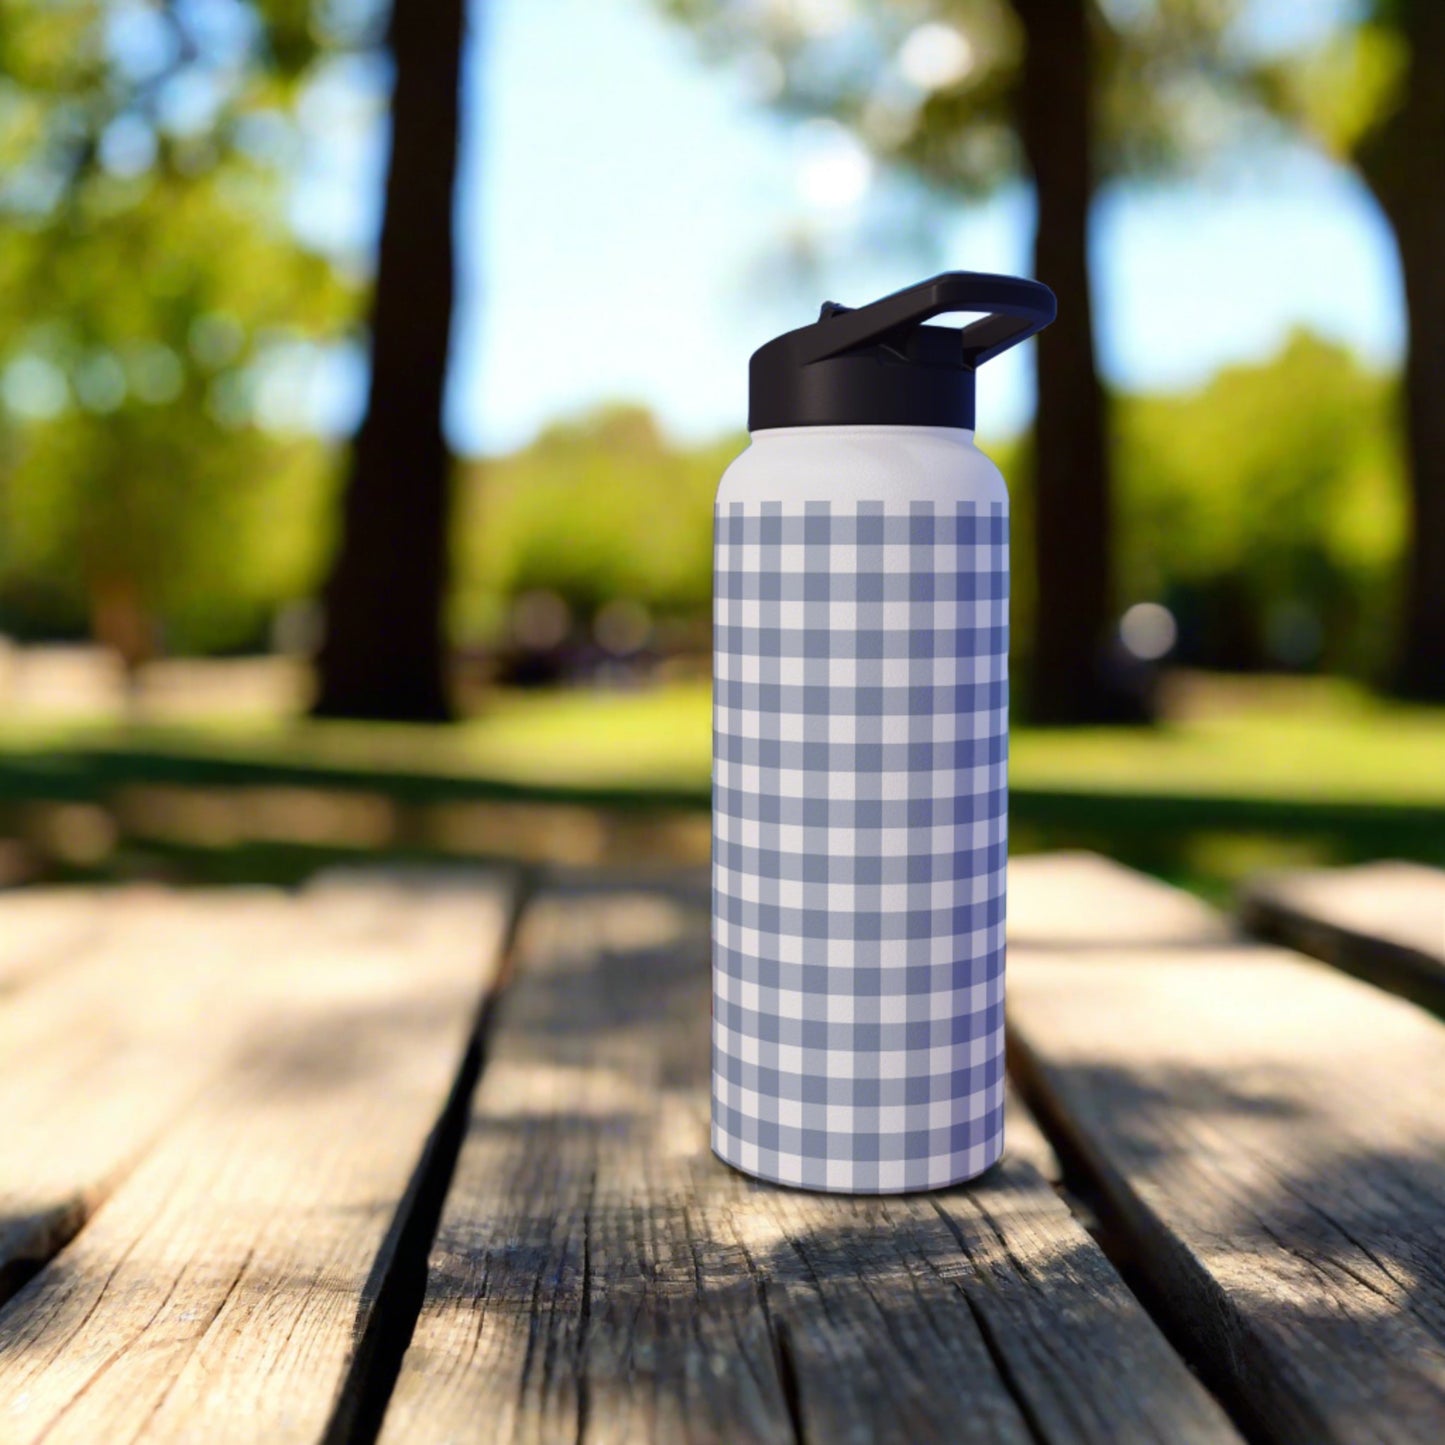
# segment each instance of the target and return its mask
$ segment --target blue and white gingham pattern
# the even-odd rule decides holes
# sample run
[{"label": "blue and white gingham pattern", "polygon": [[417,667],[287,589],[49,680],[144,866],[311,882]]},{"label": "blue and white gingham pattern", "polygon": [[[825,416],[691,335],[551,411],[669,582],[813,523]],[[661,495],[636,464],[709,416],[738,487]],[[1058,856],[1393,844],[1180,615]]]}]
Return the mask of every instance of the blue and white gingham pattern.
[{"label": "blue and white gingham pattern", "polygon": [[1001,503],[720,503],[716,512],[713,811],[713,1148],[724,1161],[765,1179],[822,1190],[884,1192],[943,1186],[980,1172],[1000,1156],[1003,1140],[1003,1013],[1007,782],[1008,517]]}]

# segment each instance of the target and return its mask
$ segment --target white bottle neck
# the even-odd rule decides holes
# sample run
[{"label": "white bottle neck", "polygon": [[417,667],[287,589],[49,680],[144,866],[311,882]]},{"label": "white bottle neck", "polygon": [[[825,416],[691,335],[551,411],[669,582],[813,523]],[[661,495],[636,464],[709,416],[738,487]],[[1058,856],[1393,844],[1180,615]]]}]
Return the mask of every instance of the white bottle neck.
[{"label": "white bottle neck", "polygon": [[896,438],[929,438],[974,446],[975,432],[971,429],[944,427],[889,425],[863,425],[859,424],[768,428],[749,433],[754,445],[772,440],[840,438],[874,441]]}]

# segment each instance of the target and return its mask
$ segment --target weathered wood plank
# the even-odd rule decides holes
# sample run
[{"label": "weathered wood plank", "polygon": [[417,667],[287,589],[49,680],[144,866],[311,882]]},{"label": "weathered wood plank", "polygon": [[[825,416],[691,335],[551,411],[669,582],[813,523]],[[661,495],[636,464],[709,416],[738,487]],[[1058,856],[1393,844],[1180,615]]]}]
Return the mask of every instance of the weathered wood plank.
[{"label": "weathered wood plank", "polygon": [[433,1254],[427,1296],[382,1430],[385,1441],[529,1440],[534,1441],[1091,1441],[1236,1439],[1225,1417],[1179,1361],[1029,1159],[1047,1160],[1047,1146],[1016,1116],[1021,1152],[973,1187],[913,1198],[822,1197],[750,1182],[708,1152],[708,946],[706,905],[653,891],[546,895],[529,914]]},{"label": "weathered wood plank", "polygon": [[[1209,1382],[1261,1436],[1285,1442],[1433,1442],[1445,1437],[1445,1077],[1445,1027],[1412,1006],[1283,950],[1241,943],[1216,946],[1012,950],[1009,985],[1012,1061],[1029,1099],[1106,1199],[1106,1225],[1152,1289],[1173,1333]],[[1111,910],[1125,900],[1101,893],[1095,906]]]},{"label": "weathered wood plank", "polygon": [[20,890],[0,890],[0,998],[5,996],[47,967],[64,965],[102,937],[111,913],[128,905],[137,889],[106,890],[57,887]]},{"label": "weathered wood plank", "polygon": [[1301,870],[1271,874],[1250,881],[1241,892],[1239,911],[1245,928],[1295,947],[1445,1014],[1445,871],[1407,862],[1381,862],[1351,868]]},{"label": "weathered wood plank", "polygon": [[[136,998],[115,1029],[146,1069],[166,1051],[211,1058],[209,1070],[190,1067],[175,1113],[150,1121],[154,1135],[71,1243],[0,1311],[0,1439],[10,1442],[123,1440],[288,1441],[320,1438],[391,1261],[398,1215],[461,1065],[489,971],[495,964],[506,917],[504,890],[494,885],[426,886],[413,882],[401,888],[360,883],[298,900],[255,898],[180,900],[188,925],[169,940],[188,957],[110,957],[112,973]],[[124,1117],[126,1067],[113,1063],[117,1122]],[[209,920],[209,952],[194,929]],[[87,1146],[83,1164],[96,1168],[101,1155]],[[167,1018],[165,1038],[146,1021]]]},{"label": "weathered wood plank", "polygon": [[1010,947],[1067,949],[1107,944],[1115,948],[1229,941],[1235,934],[1226,920],[1207,904],[1182,890],[1159,885],[1157,881],[1102,856],[1086,852],[1057,852],[1011,859],[1009,864],[1008,931]]},{"label": "weathered wood plank", "polygon": [[108,899],[105,933],[59,967],[36,968],[0,1007],[0,1303],[65,1243],[168,1121],[179,1113],[216,1066],[236,1028],[251,1022],[243,986],[253,959],[274,956],[284,942],[289,911],[278,897],[257,892],[179,897],[153,890]]}]

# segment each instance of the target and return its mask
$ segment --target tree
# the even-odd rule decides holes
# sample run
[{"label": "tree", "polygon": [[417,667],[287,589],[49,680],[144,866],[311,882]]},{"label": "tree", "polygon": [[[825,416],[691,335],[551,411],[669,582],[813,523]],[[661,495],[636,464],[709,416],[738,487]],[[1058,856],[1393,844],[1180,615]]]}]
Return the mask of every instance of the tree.
[{"label": "tree", "polygon": [[560,596],[579,623],[587,624],[611,601],[642,603],[655,617],[693,623],[710,617],[712,580],[712,512],[718,477],[742,446],[737,436],[690,448],[669,444],[646,407],[611,405],[548,426],[519,452],[469,463],[461,469],[455,547],[457,572],[452,613],[459,636],[473,642],[493,639],[516,596],[539,589]]},{"label": "tree", "polygon": [[1015,7],[1025,33],[1025,51],[1016,100],[1019,131],[1038,199],[1033,270],[1053,287],[1059,302],[1058,320],[1038,339],[1037,396],[1034,448],[1036,605],[1030,712],[1041,722],[1079,722],[1111,717],[1117,709],[1100,666],[1101,651],[1113,614],[1113,512],[1105,433],[1105,401],[1095,365],[1089,266],[1088,224],[1094,187],[1091,21],[1085,0],[1016,0]]},{"label": "tree", "polygon": [[1111,504],[1105,397],[1097,376],[1089,281],[1088,215],[1099,175],[1160,163],[1174,150],[1181,93],[1171,86],[1177,61],[1197,52],[1197,37],[1219,23],[1211,0],[1163,0],[1112,23],[1088,0],[916,0],[908,5],[865,0],[855,5],[786,3],[758,6],[743,0],[661,0],[666,9],[698,30],[713,53],[765,56],[778,70],[775,104],[795,114],[832,117],[852,129],[881,159],[919,177],[933,192],[951,198],[978,196],[1027,174],[1033,182],[1038,208],[1034,272],[1059,294],[1059,319],[1039,338],[1035,553],[1039,594],[1034,626],[1031,711],[1041,720],[1066,724],[1115,718],[1137,706],[1128,692],[1114,684],[1105,665],[1114,614]]},{"label": "tree", "polygon": [[358,436],[344,507],[342,540],[325,593],[326,633],[319,659],[320,689],[315,711],[328,716],[438,721],[449,717],[444,626],[451,463],[443,432],[443,404],[453,298],[452,208],[459,125],[460,56],[465,30],[465,0],[396,1],[388,33],[395,72],[385,208],[372,306],[372,366],[367,413]]},{"label": "tree", "polygon": [[1445,702],[1445,408],[1440,404],[1445,374],[1445,193],[1441,183],[1445,136],[1445,8],[1438,0],[1374,0],[1359,23],[1333,36],[1315,51],[1259,68],[1251,78],[1269,110],[1288,119],[1329,154],[1356,166],[1390,224],[1397,244],[1408,318],[1408,340],[1403,379],[1405,431],[1412,516],[1395,684],[1403,695]]},{"label": "tree", "polygon": [[271,531],[302,494],[320,500],[326,463],[319,440],[268,425],[264,400],[280,369],[304,370],[343,332],[351,316],[350,292],[328,258],[299,244],[287,224],[285,204],[298,132],[296,105],[327,53],[294,5],[260,4],[249,13],[254,25],[216,27],[196,4],[142,7],[105,0],[9,0],[0,10],[0,437],[0,500],[5,526],[0,555],[7,596],[49,590],[63,616],[73,608],[134,669],[158,646],[163,631],[189,645],[232,645],[255,631],[264,606],[305,585],[308,559],[291,534]]},{"label": "tree", "polygon": [[1322,668],[1370,677],[1387,648],[1391,630],[1390,579],[1397,574],[1406,530],[1394,381],[1366,366],[1348,348],[1297,330],[1272,359],[1224,367],[1200,389],[1184,394],[1120,394],[1116,399],[1115,441],[1120,567],[1126,596],[1165,600],[1180,620],[1177,658],[1187,666],[1218,668]]}]

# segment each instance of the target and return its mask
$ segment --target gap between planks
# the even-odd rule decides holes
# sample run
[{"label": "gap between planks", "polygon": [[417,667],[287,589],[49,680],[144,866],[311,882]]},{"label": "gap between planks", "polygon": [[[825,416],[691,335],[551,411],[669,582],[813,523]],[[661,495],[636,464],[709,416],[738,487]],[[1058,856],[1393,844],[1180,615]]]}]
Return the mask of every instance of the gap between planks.
[{"label": "gap between planks", "polygon": [[463,1140],[472,1097],[485,1064],[496,1013],[514,974],[517,938],[523,916],[536,886],[536,870],[526,869],[517,872],[493,976],[484,991],[468,1045],[451,1091],[392,1224],[395,1246],[378,1254],[379,1281],[362,1292],[376,1301],[366,1328],[355,1349],[323,1438],[323,1445],[369,1445],[376,1439],[424,1298],[430,1253]]},{"label": "gap between planks", "polygon": [[1011,923],[1020,939],[1009,955],[1010,1066],[1070,1170],[1101,1208],[1106,1242],[1181,1350],[1254,1438],[1290,1442],[1420,1442],[1445,1439],[1445,1273],[1438,1247],[1445,1225],[1445,1028],[1421,1010],[1297,955],[1223,936],[1215,916],[1198,933],[1157,937],[1136,921],[1200,904],[1157,882],[1096,859],[1090,908],[1111,919],[1120,943],[1102,946],[1094,937],[1060,947],[1064,923],[1030,918],[1024,900],[1047,893],[1050,858],[1016,863]]},{"label": "gap between planks", "polygon": [[644,888],[551,893],[531,906],[522,934],[518,975],[502,1004],[432,1255],[427,1294],[382,1428],[384,1442],[499,1440],[877,1441],[1237,1441],[1235,1432],[1028,1158],[1048,1155],[1025,1115],[1014,1112],[1009,1161],[973,1186],[924,1197],[815,1196],[748,1181],[711,1157],[707,1139],[709,964],[706,906]]},{"label": "gap between planks", "polygon": [[1290,870],[1252,879],[1241,892],[1238,909],[1244,926],[1252,932],[1297,948],[1408,998],[1445,1018],[1445,870],[1413,863],[1387,861],[1346,868]]}]

